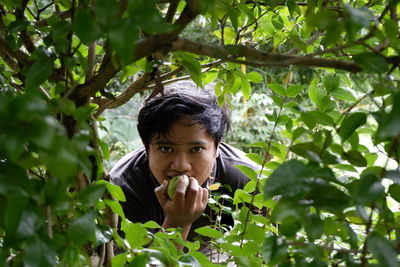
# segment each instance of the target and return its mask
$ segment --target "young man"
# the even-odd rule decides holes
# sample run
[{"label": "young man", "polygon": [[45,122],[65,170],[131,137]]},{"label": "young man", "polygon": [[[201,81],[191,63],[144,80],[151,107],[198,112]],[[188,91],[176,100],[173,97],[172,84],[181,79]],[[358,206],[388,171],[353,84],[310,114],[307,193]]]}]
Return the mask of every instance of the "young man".
[{"label": "young man", "polygon": [[[160,224],[163,228],[178,227],[182,228],[182,237],[191,240],[194,236],[194,229],[210,224],[210,209],[207,205],[209,194],[207,187],[211,179],[223,185],[229,185],[233,192],[227,192],[233,197],[234,190],[241,188],[247,183],[248,178],[232,165],[240,164],[255,168],[255,164],[246,158],[243,152],[221,142],[224,133],[230,126],[230,120],[227,110],[219,107],[212,88],[200,89],[193,82],[183,81],[165,87],[164,94],[152,99],[142,107],[139,113],[137,127],[144,147],[130,153],[121,159],[114,167],[111,172],[112,181],[123,189],[127,200],[122,204],[126,218],[133,222],[145,222],[152,220]],[[169,199],[167,193],[168,182],[173,176],[184,175],[190,179],[179,179],[174,199]],[[228,220],[221,223],[233,223]],[[189,183],[187,191],[185,186]],[[219,189],[224,190],[225,186]]]}]

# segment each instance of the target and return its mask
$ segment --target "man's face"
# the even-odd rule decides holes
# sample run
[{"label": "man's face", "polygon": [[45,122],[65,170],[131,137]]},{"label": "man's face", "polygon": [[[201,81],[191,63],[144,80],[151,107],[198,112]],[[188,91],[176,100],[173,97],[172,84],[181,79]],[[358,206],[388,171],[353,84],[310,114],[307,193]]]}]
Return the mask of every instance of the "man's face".
[{"label": "man's face", "polygon": [[199,124],[193,124],[188,126],[188,120],[182,119],[173,125],[166,136],[155,135],[152,140],[147,151],[149,160],[150,168],[155,177],[160,184],[164,181],[177,175],[186,175],[190,177],[195,177],[201,186],[210,175],[215,159],[217,155],[214,140],[207,132],[205,128]]}]

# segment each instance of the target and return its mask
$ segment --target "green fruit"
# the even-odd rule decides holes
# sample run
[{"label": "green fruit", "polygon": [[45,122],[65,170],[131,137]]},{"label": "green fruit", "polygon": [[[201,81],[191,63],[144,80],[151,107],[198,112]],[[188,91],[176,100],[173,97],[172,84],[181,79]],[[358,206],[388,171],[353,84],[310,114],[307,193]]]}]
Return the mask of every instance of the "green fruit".
[{"label": "green fruit", "polygon": [[[173,200],[175,195],[176,188],[180,177],[183,177],[183,179],[187,179],[188,180],[187,176],[176,176],[172,178],[171,178],[168,183],[167,194],[170,199]],[[189,181],[186,184],[186,190],[188,189]]]}]

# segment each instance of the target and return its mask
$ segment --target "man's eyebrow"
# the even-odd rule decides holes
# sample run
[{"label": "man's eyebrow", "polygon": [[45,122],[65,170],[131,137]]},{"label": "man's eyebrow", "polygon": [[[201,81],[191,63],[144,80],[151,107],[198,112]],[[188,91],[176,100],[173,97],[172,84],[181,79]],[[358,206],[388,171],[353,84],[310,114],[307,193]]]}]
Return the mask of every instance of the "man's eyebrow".
[{"label": "man's eyebrow", "polygon": [[[175,143],[171,141],[163,140],[158,141],[154,142],[154,145],[183,145],[185,144],[179,143]],[[198,140],[200,141],[195,141],[187,143],[190,145],[204,145],[208,144],[204,141],[202,141]]]}]

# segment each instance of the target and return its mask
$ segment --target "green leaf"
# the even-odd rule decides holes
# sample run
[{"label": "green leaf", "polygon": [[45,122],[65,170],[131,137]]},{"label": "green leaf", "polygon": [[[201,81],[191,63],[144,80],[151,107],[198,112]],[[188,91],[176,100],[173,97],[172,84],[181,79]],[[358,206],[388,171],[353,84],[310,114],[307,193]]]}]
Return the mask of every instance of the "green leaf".
[{"label": "green leaf", "polygon": [[262,141],[258,141],[258,142],[247,144],[244,145],[247,147],[255,147],[259,148],[268,149],[268,147],[267,143],[266,143]]},{"label": "green leaf", "polygon": [[258,176],[258,175],[254,170],[249,167],[242,165],[233,165],[237,168],[250,179],[253,180],[257,180]]},{"label": "green leaf", "polygon": [[138,223],[133,223],[129,222],[126,220],[122,220],[121,227],[121,228],[125,233],[125,237],[132,249],[139,248],[146,244],[149,240],[149,238],[147,230],[142,224]]},{"label": "green leaf", "polygon": [[285,88],[282,85],[278,84],[268,84],[268,87],[277,94],[282,96],[286,96]]},{"label": "green leaf", "polygon": [[380,55],[373,53],[369,53],[365,52],[367,53],[361,53],[353,56],[353,58],[357,65],[359,65],[364,71],[368,72],[381,74],[387,71],[388,67],[388,64],[385,58]]},{"label": "green leaf", "polygon": [[76,10],[73,21],[73,29],[75,33],[81,40],[84,44],[88,44],[93,41],[100,37],[101,33],[100,27],[98,23],[95,22],[91,13],[88,9],[82,8]]},{"label": "green leaf", "polygon": [[386,35],[388,36],[393,44],[394,45],[398,39],[397,38],[397,37],[399,33],[399,29],[395,20],[387,18],[385,21],[385,23],[383,24]]},{"label": "green leaf", "polygon": [[223,238],[223,234],[217,230],[212,228],[208,226],[203,226],[205,227],[202,227],[195,229],[195,232],[201,235],[212,238],[216,239]]},{"label": "green leaf", "polygon": [[305,165],[303,162],[293,159],[282,164],[275,170],[267,180],[265,184],[265,197],[270,198],[276,195],[281,195],[289,197],[294,197],[306,194],[317,188],[328,181],[334,181],[335,177],[329,169],[320,168],[316,166]]},{"label": "green leaf", "polygon": [[355,96],[348,90],[341,88],[337,88],[330,92],[330,95],[337,99],[342,100],[348,102],[356,102],[357,100]]},{"label": "green leaf", "polygon": [[340,77],[335,75],[328,75],[323,78],[323,82],[324,86],[327,91],[332,91],[338,88],[339,86],[340,81]]},{"label": "green leaf", "polygon": [[180,266],[190,266],[197,267],[201,267],[204,265],[201,265],[199,261],[193,256],[188,254],[183,254],[179,259]]},{"label": "green leaf", "polygon": [[153,221],[148,221],[142,225],[147,228],[156,229],[161,228],[161,226],[157,223]]},{"label": "green leaf", "polygon": [[264,161],[264,160],[260,155],[253,153],[249,153],[245,155],[247,156],[245,157],[247,157],[253,161],[254,162],[258,164],[258,165],[262,165]]},{"label": "green leaf", "polygon": [[106,27],[111,25],[117,18],[118,14],[118,8],[119,8],[118,4],[116,0],[96,0],[95,5],[95,12],[96,22]]},{"label": "green leaf", "polygon": [[304,221],[304,227],[307,234],[308,238],[312,241],[321,237],[321,236],[324,232],[324,226],[323,222],[320,217],[316,214],[307,214]]},{"label": "green leaf", "polygon": [[397,93],[393,95],[393,104],[391,112],[389,114],[385,114],[381,121],[378,125],[377,137],[379,141],[390,139],[388,138],[393,138],[399,135],[400,133],[400,93]]},{"label": "green leaf", "polygon": [[101,199],[105,190],[105,186],[102,184],[91,184],[78,193],[78,197],[79,201],[83,204],[87,206],[89,206],[93,205],[98,201]]},{"label": "green leaf", "polygon": [[40,239],[39,236],[35,236],[26,241],[25,249],[24,262],[24,266],[33,267],[48,267],[57,266],[56,262],[57,254],[53,245]]},{"label": "green leaf", "polygon": [[390,196],[398,202],[400,203],[400,184],[393,184],[391,185],[390,186],[388,192]]},{"label": "green leaf", "polygon": [[308,88],[308,95],[311,101],[318,106],[319,105],[321,100],[326,94],[322,89],[317,86],[318,82],[317,78],[314,78],[310,84],[310,85]]},{"label": "green leaf", "polygon": [[319,124],[327,126],[332,126],[335,124],[332,118],[326,113],[319,111],[309,111],[302,114],[302,116],[303,121],[304,121],[311,130],[313,128],[317,125],[315,124]]},{"label": "green leaf", "polygon": [[110,208],[114,213],[119,215],[121,218],[125,219],[125,216],[122,207],[119,202],[113,200],[105,199],[103,200],[104,204],[105,204],[110,207]]},{"label": "green leaf", "polygon": [[338,165],[333,166],[337,169],[351,172],[358,173],[357,170],[358,169],[355,169],[352,165],[346,164],[336,164]]},{"label": "green leaf", "polygon": [[250,96],[252,89],[249,82],[248,83],[247,79],[243,78],[241,80],[241,91],[245,99],[247,100],[251,97]]},{"label": "green leaf", "polygon": [[126,266],[127,259],[128,257],[128,253],[122,253],[113,257],[112,260],[111,266],[114,267],[121,267]]},{"label": "green leaf", "polygon": [[126,200],[125,196],[120,186],[116,185],[113,184],[104,180],[100,180],[95,183],[101,184],[105,184],[106,187],[108,191],[113,197],[114,198],[119,201],[125,202]]},{"label": "green leaf", "polygon": [[290,147],[290,151],[291,151],[303,157],[317,162],[321,162],[321,159],[319,155],[321,149],[316,145],[312,142],[308,142],[310,143],[301,143],[293,145]]},{"label": "green leaf", "polygon": [[345,152],[342,154],[344,158],[345,159],[350,163],[356,166],[361,167],[366,167],[367,165],[367,161],[365,158],[359,151],[355,150],[351,150],[347,152]]},{"label": "green leaf", "polygon": [[346,141],[355,130],[366,123],[367,115],[364,113],[359,112],[355,112],[350,114],[343,120],[343,121],[339,130],[339,134],[342,138],[342,142]]},{"label": "green leaf", "polygon": [[185,69],[189,72],[190,76],[195,83],[200,87],[203,87],[201,75],[201,66],[199,61],[193,56],[189,54],[185,53],[181,53],[180,56],[182,60],[181,62]]},{"label": "green leaf", "polygon": [[286,95],[290,97],[295,97],[302,92],[303,88],[303,86],[301,85],[290,85],[286,90]]},{"label": "green leaf", "polygon": [[95,241],[95,236],[96,232],[94,217],[92,213],[88,213],[84,215],[73,221],[69,226],[67,230],[67,237],[75,243],[79,245],[83,245],[88,242],[91,241]]},{"label": "green leaf", "polygon": [[262,82],[263,80],[263,78],[259,73],[255,72],[248,72],[250,73],[246,73],[246,75],[247,79],[251,81],[251,82],[258,83]]},{"label": "green leaf", "polygon": [[252,198],[251,194],[247,192],[242,189],[237,189],[234,194],[234,198],[233,202],[234,204],[245,203],[250,203]]},{"label": "green leaf", "polygon": [[44,58],[46,59],[41,59],[34,62],[31,67],[27,70],[26,74],[25,78],[26,77],[25,81],[27,89],[31,89],[35,88],[43,83],[49,78],[53,71],[53,60],[50,58]]},{"label": "green leaf", "polygon": [[375,175],[365,175],[359,180],[357,180],[348,185],[348,188],[355,200],[361,204],[365,204],[368,205],[375,201],[376,201],[383,197],[385,193],[385,189],[378,179]]},{"label": "green leaf", "polygon": [[367,245],[368,249],[378,260],[381,265],[381,266],[394,267],[398,267],[400,263],[397,259],[398,255],[398,254],[392,244],[384,237],[376,232],[373,232],[368,236],[367,241]]},{"label": "green leaf", "polygon": [[115,22],[109,30],[108,35],[108,39],[112,48],[113,48],[119,57],[120,61],[124,65],[131,63],[134,55],[134,45],[138,35],[138,29],[136,24],[132,20],[128,19],[120,19]]}]

